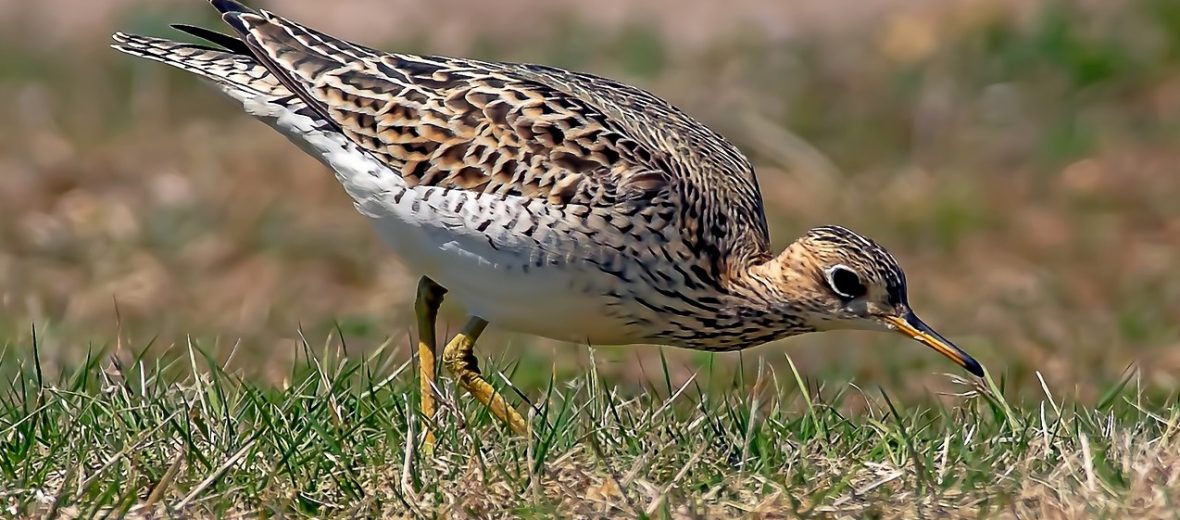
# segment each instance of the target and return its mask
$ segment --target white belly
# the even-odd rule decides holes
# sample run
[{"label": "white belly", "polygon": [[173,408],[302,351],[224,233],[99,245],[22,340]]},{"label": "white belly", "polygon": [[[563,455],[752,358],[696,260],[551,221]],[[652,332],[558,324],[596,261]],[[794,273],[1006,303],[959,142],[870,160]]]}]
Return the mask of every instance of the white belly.
[{"label": "white belly", "polygon": [[[275,128],[332,169],[360,212],[369,218],[384,241],[392,247],[396,256],[416,274],[428,276],[448,290],[447,299],[457,301],[472,314],[504,329],[566,341],[609,345],[641,342],[640,331],[628,330],[626,320],[611,316],[604,294],[616,280],[586,263],[576,261],[590,246],[574,243],[556,233],[519,233],[519,221],[508,208],[533,202],[515,197],[482,196],[473,192],[426,187],[410,187],[394,172],[324,125],[264,100],[244,99],[247,111]],[[542,252],[563,257],[566,261],[538,266],[530,262],[531,256]],[[473,221],[485,220],[494,211],[498,224],[482,231],[475,229]]]},{"label": "white belly", "polygon": [[[446,192],[448,197],[468,197],[469,201],[460,212],[449,211],[447,203],[421,203],[413,210],[412,198],[438,188],[416,188],[403,197],[390,214],[371,217],[380,236],[412,272],[427,276],[448,290],[446,298],[462,305],[468,312],[504,329],[565,341],[603,345],[632,343],[639,340],[624,321],[610,315],[607,298],[603,294],[618,280],[586,263],[574,261],[538,265],[530,259],[544,249],[527,237],[514,235],[503,227],[498,234],[494,226],[481,232],[472,228],[476,216],[468,211],[481,211],[476,193]],[[560,239],[549,244],[561,244]]]}]

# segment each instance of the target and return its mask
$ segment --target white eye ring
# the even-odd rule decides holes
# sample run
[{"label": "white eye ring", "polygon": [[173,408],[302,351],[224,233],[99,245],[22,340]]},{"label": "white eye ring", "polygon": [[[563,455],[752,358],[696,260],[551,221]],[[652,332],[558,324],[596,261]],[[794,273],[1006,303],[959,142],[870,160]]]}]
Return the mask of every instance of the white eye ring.
[{"label": "white eye ring", "polygon": [[825,276],[828,284],[832,291],[845,298],[854,299],[864,294],[851,294],[839,288],[834,277],[837,272],[842,270],[853,276],[858,284],[863,290],[863,283],[859,274],[851,268],[842,264],[836,264],[825,271]]}]

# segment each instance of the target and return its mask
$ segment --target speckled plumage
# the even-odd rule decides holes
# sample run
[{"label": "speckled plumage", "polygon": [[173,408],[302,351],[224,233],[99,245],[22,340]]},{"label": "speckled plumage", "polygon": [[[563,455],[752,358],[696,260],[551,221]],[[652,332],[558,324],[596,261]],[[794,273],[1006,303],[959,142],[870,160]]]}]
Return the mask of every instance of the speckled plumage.
[{"label": "speckled plumage", "polygon": [[[389,169],[378,175],[399,175],[407,189],[423,186],[474,192],[484,199],[516,205],[519,218],[499,223],[476,217],[473,228],[502,224],[534,238],[540,243],[520,269],[540,268],[545,264],[588,263],[619,278],[618,297],[603,303],[633,332],[629,342],[663,341],[702,348],[735,348],[747,345],[724,340],[725,331],[700,336],[710,325],[732,329],[745,313],[723,298],[684,299],[692,290],[717,291],[722,284],[742,278],[750,265],[770,259],[762,202],[751,164],[732,144],[669,104],[645,91],[602,78],[544,66],[382,53],[331,38],[273,16],[259,15],[244,20],[252,26],[253,45],[266,51],[303,96],[293,95],[278,77],[239,48],[237,53],[137,36],[115,35],[119,49],[202,74],[239,99],[251,96],[312,116],[318,127],[334,128]],[[666,314],[695,314],[696,320],[681,318],[660,325]],[[637,281],[650,287],[631,295],[623,292]],[[395,201],[407,191],[398,188],[387,195]]]},{"label": "speckled plumage", "polygon": [[[924,337],[890,321],[909,314],[904,275],[892,256],[876,243],[835,225],[813,229],[777,256],[771,254],[763,203],[752,166],[740,151],[721,136],[649,92],[597,76],[537,65],[385,53],[330,37],[264,11],[255,12],[229,0],[211,0],[237,37],[186,26],[176,26],[219,47],[191,44],[116,33],[114,48],[200,74],[333,170],[346,191],[407,266],[424,276],[418,315],[431,317],[444,292],[464,304],[474,318],[523,332],[578,342],[605,344],[654,343],[709,350],[741,349],[796,334],[833,328],[899,329],[926,343]],[[858,294],[839,290],[840,282]]]}]

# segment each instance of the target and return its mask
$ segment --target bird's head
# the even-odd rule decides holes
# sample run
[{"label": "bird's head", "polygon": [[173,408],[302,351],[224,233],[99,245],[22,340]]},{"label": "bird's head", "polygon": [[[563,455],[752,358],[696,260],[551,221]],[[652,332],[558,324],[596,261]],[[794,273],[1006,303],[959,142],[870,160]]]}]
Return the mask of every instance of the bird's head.
[{"label": "bird's head", "polygon": [[909,306],[905,274],[891,254],[875,242],[842,227],[826,226],[810,230],[773,261],[780,287],[784,287],[783,299],[788,303],[791,312],[798,315],[803,329],[819,331],[850,329],[890,331],[902,334],[937,351],[978,377],[984,374],[979,363],[919,319]]}]

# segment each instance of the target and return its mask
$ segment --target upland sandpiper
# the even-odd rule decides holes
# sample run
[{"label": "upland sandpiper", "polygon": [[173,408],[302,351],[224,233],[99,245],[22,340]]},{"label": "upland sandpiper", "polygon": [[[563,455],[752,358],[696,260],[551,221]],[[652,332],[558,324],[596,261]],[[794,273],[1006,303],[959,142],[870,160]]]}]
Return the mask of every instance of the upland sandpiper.
[{"label": "upland sandpiper", "polygon": [[981,365],[917,318],[908,305],[905,275],[893,256],[875,242],[840,226],[811,229],[777,256],[771,253],[762,197],[750,161],[721,136],[649,92],[597,76],[537,65],[385,53],[338,39],[264,11],[254,11],[231,0],[211,0],[236,36],[185,25],[174,26],[213,45],[201,45],[119,33],[114,48],[199,74],[330,168],[361,212],[409,269],[420,275],[415,308],[419,335],[421,410],[428,423],[433,419],[436,350],[435,319],[445,293],[461,303],[470,315],[464,328],[443,348],[442,361],[461,385],[516,432],[526,432],[526,422],[480,374],[472,345],[490,322],[510,330],[573,342],[604,345],[655,344],[714,351],[738,350],[801,333],[839,329],[894,330],[933,348],[979,377]]}]

